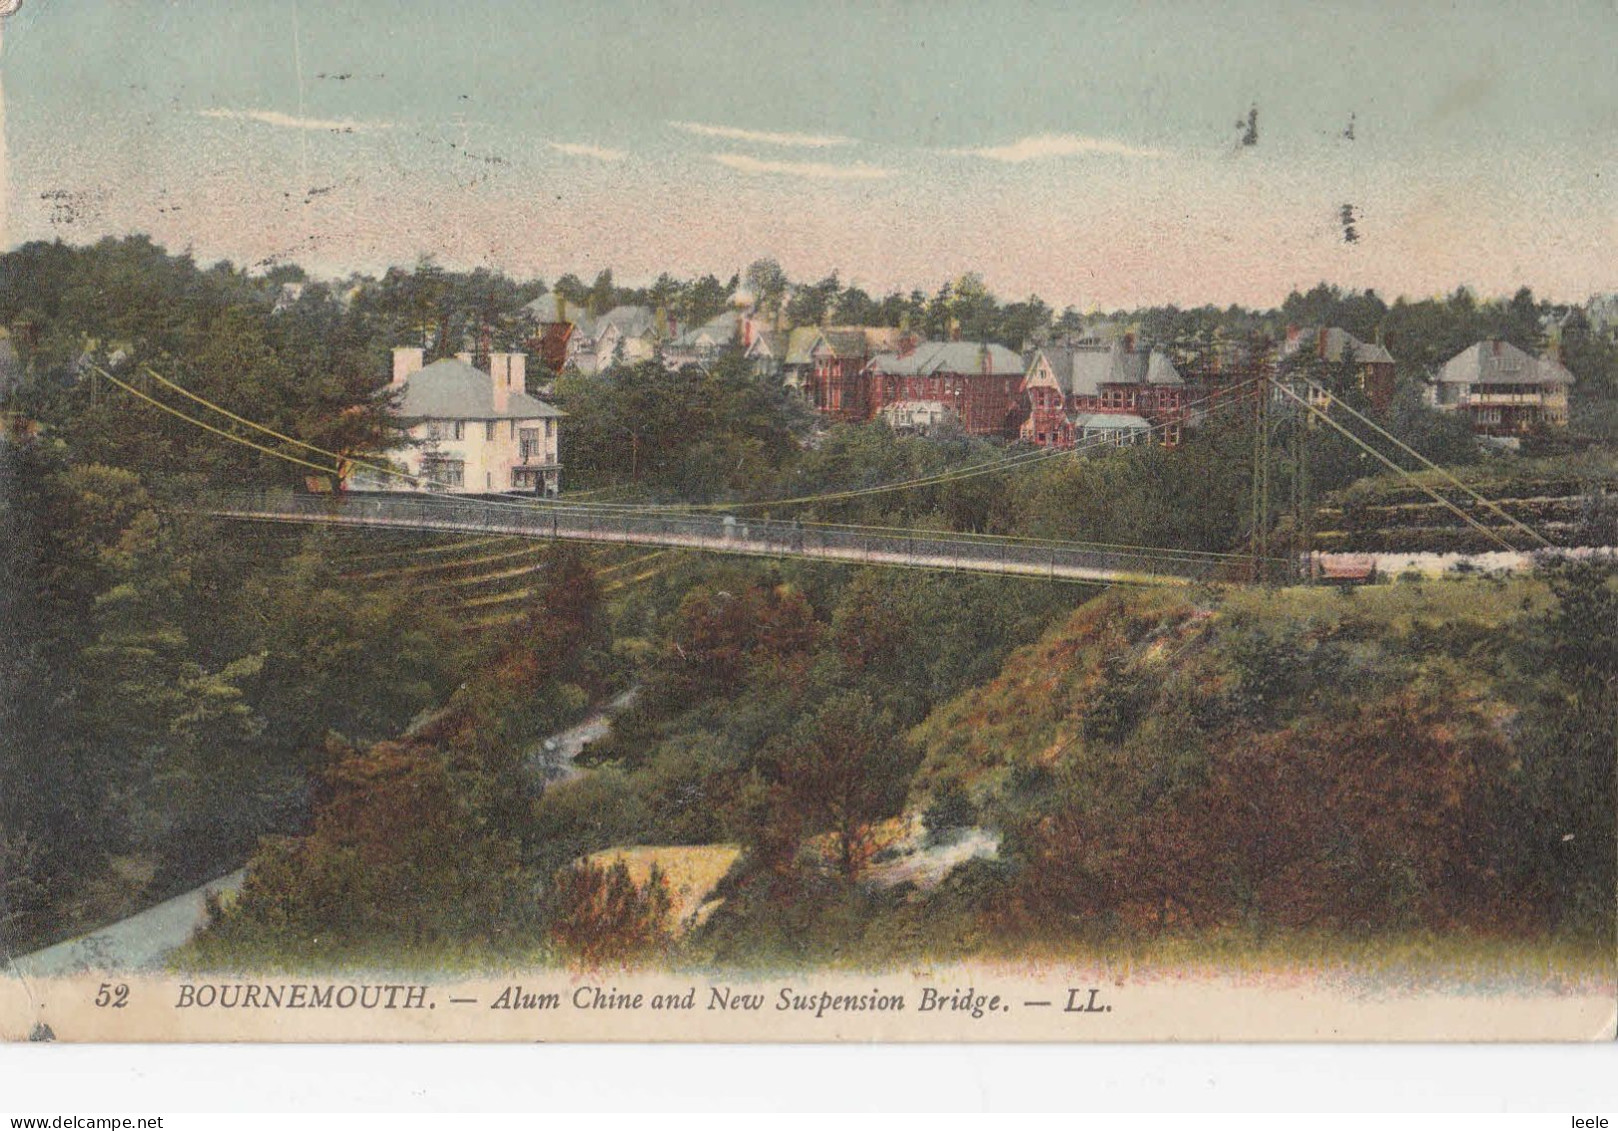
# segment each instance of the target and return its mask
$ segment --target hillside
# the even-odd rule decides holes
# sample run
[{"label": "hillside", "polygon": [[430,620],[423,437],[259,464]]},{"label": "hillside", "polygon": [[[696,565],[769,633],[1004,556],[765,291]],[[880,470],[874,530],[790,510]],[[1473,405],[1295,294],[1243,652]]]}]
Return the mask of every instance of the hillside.
[{"label": "hillside", "polygon": [[[1424,471],[1410,479],[1389,474],[1362,479],[1324,499],[1315,511],[1314,549],[1329,552],[1487,552],[1500,546],[1422,488],[1429,488],[1457,505],[1471,520],[1495,532],[1512,545],[1526,545],[1522,536],[1501,513],[1540,532],[1553,546],[1608,546],[1618,539],[1618,468],[1606,453],[1587,453],[1558,459],[1506,460],[1455,469],[1447,475]],[[1449,474],[1500,507],[1498,512],[1475,501],[1449,479]]]},{"label": "hillside", "polygon": [[985,905],[1003,929],[1052,938],[1234,928],[1361,932],[1463,928],[1488,933],[1609,932],[1613,850],[1611,695],[1590,693],[1610,659],[1555,648],[1555,627],[1569,617],[1613,616],[1615,591],[1592,575],[1579,579],[1444,582],[1340,591],[1322,588],[1189,594],[1114,591],[1089,602],[1037,643],[1012,654],[998,676],[934,711],[911,735],[923,752],[907,806],[938,823],[973,823],[1001,834],[1002,860]]}]

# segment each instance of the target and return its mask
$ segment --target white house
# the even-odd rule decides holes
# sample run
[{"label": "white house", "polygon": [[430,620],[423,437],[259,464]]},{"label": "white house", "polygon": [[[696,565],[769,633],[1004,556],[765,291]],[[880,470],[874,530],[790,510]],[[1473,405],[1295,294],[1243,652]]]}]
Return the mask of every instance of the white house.
[{"label": "white house", "polygon": [[[389,459],[420,479],[414,489],[437,492],[474,493],[521,491],[555,497],[559,492],[558,424],[565,413],[525,393],[526,357],[520,353],[490,353],[486,369],[476,367],[469,352],[424,365],[424,350],[410,347],[394,349],[392,389],[399,391],[398,414],[407,425],[411,444],[389,453]],[[349,485],[356,490],[409,490],[410,481],[363,473]]]},{"label": "white house", "polygon": [[1552,356],[1534,356],[1503,340],[1491,339],[1474,344],[1445,363],[1428,386],[1428,402],[1439,410],[1466,413],[1475,434],[1508,436],[1542,426],[1565,427],[1568,422],[1569,392],[1575,377]]}]

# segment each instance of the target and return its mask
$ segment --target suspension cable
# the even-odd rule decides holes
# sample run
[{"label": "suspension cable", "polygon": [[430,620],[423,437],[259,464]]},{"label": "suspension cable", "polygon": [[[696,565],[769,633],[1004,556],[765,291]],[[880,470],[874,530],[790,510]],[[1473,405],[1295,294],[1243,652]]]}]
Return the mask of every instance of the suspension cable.
[{"label": "suspension cable", "polygon": [[1515,553],[1520,551],[1464,510],[1432,488],[1416,480],[1413,474],[1355,435],[1338,421],[1278,380],[1271,378],[1270,383],[1398,474],[1404,476],[1433,498],[1507,551]]},{"label": "suspension cable", "polygon": [[1553,548],[1554,544],[1539,532],[1510,514],[1495,501],[1488,498],[1461,480],[1447,469],[1437,464],[1370,418],[1361,413],[1332,392],[1311,382],[1311,386],[1317,389],[1332,403],[1336,404],[1384,437],[1429,469],[1437,473],[1515,527],[1533,538],[1546,548]]}]

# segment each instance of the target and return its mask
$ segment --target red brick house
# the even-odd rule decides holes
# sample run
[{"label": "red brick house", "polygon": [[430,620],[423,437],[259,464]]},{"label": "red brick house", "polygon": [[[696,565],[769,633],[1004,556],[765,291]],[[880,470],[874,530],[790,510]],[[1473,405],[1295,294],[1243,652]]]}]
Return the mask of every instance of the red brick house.
[{"label": "red brick house", "polygon": [[1132,415],[1143,418],[1170,447],[1180,442],[1186,406],[1184,381],[1165,353],[1135,347],[1132,335],[1115,344],[1043,348],[1036,351],[1020,385],[1029,409],[1018,434],[1022,440],[1045,447],[1070,448],[1084,435],[1083,420],[1100,414],[1110,416]]},{"label": "red brick house", "polygon": [[813,407],[834,419],[859,422],[872,420],[882,405],[873,395],[865,370],[873,357],[885,351],[898,352],[914,344],[914,336],[898,329],[881,327],[794,328],[789,339],[785,364],[790,384],[799,383]]},{"label": "red brick house", "polygon": [[955,414],[964,430],[972,435],[1014,437],[1027,412],[1021,390],[1024,368],[1021,356],[1002,345],[963,342],[922,342],[911,348],[875,354],[865,369],[872,413],[899,402],[938,402]]},{"label": "red brick house", "polygon": [[[1383,416],[1391,408],[1395,387],[1395,361],[1383,346],[1361,341],[1346,331],[1336,327],[1304,328],[1290,326],[1280,352],[1280,363],[1284,370],[1324,386],[1327,367],[1342,365],[1346,360],[1354,365],[1359,389],[1367,396],[1375,413]],[[1309,395],[1317,404],[1325,399],[1311,390]]]},{"label": "red brick house", "polygon": [[569,361],[569,344],[577,330],[580,322],[588,322],[584,309],[580,307],[571,307],[558,295],[551,293],[542,296],[527,305],[524,310],[537,327],[538,333],[529,339],[529,348],[551,373],[560,373]]}]

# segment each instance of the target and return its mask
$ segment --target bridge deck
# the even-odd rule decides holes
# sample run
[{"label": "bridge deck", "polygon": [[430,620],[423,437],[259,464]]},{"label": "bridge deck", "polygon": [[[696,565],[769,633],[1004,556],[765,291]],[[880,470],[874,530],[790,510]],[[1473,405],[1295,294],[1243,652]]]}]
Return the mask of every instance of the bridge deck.
[{"label": "bridge deck", "polygon": [[274,492],[228,492],[201,499],[190,509],[227,519],[456,532],[665,547],[761,557],[791,557],[875,565],[1033,577],[1078,582],[1185,585],[1200,580],[1233,579],[1244,563],[1225,556],[1173,550],[1129,549],[1033,540],[977,537],[941,532],[816,525],[719,515],[618,511],[514,499],[510,502],[447,496],[349,495],[340,497]]}]

